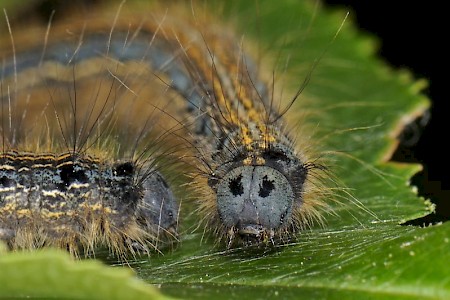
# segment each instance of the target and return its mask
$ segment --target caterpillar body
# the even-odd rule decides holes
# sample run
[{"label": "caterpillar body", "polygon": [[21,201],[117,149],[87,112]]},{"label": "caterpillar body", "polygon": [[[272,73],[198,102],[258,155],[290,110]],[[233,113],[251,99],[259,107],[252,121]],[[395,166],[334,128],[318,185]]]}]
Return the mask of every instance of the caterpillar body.
[{"label": "caterpillar body", "polygon": [[[1,101],[2,151],[0,155],[0,237],[12,250],[33,249],[48,246],[66,249],[77,258],[81,253],[92,254],[100,246],[107,246],[113,254],[124,259],[130,254],[138,252],[150,253],[155,250],[160,251],[160,246],[177,239],[179,208],[173,192],[159,169],[167,165],[176,166],[170,162],[174,145],[165,147],[167,132],[155,133],[154,126],[158,117],[154,107],[140,99],[146,92],[139,93],[144,75],[131,66],[120,66],[120,61],[108,58],[105,49],[107,42],[101,46],[90,41],[83,41],[83,47],[78,57],[77,45],[52,39],[46,52],[41,38],[21,49],[22,43],[13,44],[14,50],[2,49]],[[17,43],[22,35],[13,33]],[[82,53],[95,54],[86,58]],[[84,68],[92,63],[91,68]]]},{"label": "caterpillar body", "polygon": [[74,153],[67,153],[58,155],[46,154],[21,153],[9,151],[1,154],[0,161],[1,194],[0,211],[0,237],[9,242],[12,249],[30,249],[45,246],[52,246],[66,249],[78,256],[80,244],[85,247],[84,251],[94,251],[97,244],[105,244],[120,257],[125,255],[125,250],[143,250],[151,242],[158,237],[158,229],[176,234],[176,208],[174,197],[164,180],[158,173],[139,179],[136,175],[136,166],[131,162],[125,162],[109,165],[105,162]]},{"label": "caterpillar body", "polygon": [[[229,246],[240,243],[251,244],[280,241],[311,225],[314,220],[321,222],[321,211],[328,208],[319,193],[325,172],[318,156],[310,156],[306,150],[296,149],[296,145],[289,135],[283,119],[284,112],[277,109],[278,101],[259,68],[235,36],[221,26],[210,25],[210,19],[202,20],[192,17],[191,8],[173,7],[162,9],[156,5],[151,17],[140,17],[136,14],[117,13],[117,18],[98,16],[69,25],[63,25],[58,31],[58,25],[53,26],[42,57],[28,55],[26,51],[16,53],[16,63],[3,66],[4,78],[11,78],[15,74],[18,88],[25,90],[53,80],[62,82],[62,71],[44,73],[40,70],[64,69],[75,65],[82,79],[113,71],[128,79],[130,75],[136,75],[137,81],[147,81],[138,93],[147,95],[146,101],[163,100],[164,110],[187,129],[187,156],[194,156],[195,171],[191,183],[198,195],[198,210],[207,229],[213,231],[220,240],[224,239]],[[37,78],[33,83],[22,78]],[[131,70],[127,65],[133,65],[135,69]]]}]

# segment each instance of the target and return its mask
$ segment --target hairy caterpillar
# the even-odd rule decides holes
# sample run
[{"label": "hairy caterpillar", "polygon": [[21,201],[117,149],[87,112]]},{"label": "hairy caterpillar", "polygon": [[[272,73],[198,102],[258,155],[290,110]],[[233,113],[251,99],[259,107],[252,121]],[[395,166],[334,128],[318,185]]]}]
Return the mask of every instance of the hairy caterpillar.
[{"label": "hairy caterpillar", "polygon": [[[1,117],[2,149],[0,155],[0,240],[4,240],[11,249],[31,249],[48,246],[66,249],[76,257],[81,253],[90,254],[99,246],[107,246],[113,254],[121,258],[137,252],[149,253],[154,249],[159,250],[159,245],[177,238],[178,206],[174,195],[159,170],[163,165],[175,166],[170,161],[172,147],[163,147],[167,133],[154,134],[153,128],[158,117],[154,107],[141,102],[139,91],[142,87],[141,75],[133,67],[120,65],[113,57],[109,58],[106,49],[107,43],[91,45],[90,40],[85,44],[89,52],[94,52],[99,59],[90,61],[78,47],[78,41],[72,44],[58,40],[51,40],[45,45],[43,35],[34,42],[25,43],[20,39],[29,37],[28,32],[23,35],[13,32],[12,36],[16,41],[1,44],[12,46],[13,50],[2,49],[1,103],[2,111]],[[84,67],[89,65],[93,66],[89,70]]]},{"label": "hairy caterpillar", "polygon": [[255,60],[248,54],[239,39],[232,33],[209,18],[202,19],[198,18],[185,22],[170,20],[170,15],[165,18],[165,23],[158,23],[158,30],[154,30],[154,40],[161,40],[170,44],[179,55],[169,62],[163,74],[170,79],[165,82],[188,102],[187,110],[177,113],[188,120],[187,124],[192,124],[189,142],[194,145],[197,164],[191,184],[199,194],[197,203],[206,229],[212,231],[219,240],[225,240],[229,247],[238,244],[276,243],[291,238],[295,233],[312,225],[314,221],[323,223],[323,212],[328,210],[329,206],[325,199],[334,200],[333,189],[326,186],[327,181],[333,182],[320,153],[314,154],[310,141],[306,140],[303,146],[300,141],[294,141],[289,132],[289,127],[283,120],[284,115],[303,90],[303,85],[283,110],[279,108],[280,100],[276,98],[272,87]]},{"label": "hairy caterpillar", "polygon": [[[195,42],[187,38],[183,39],[183,33],[177,32],[176,36],[183,50],[184,55],[183,60],[194,87],[190,95],[185,98],[197,108],[197,115],[192,121],[196,126],[192,133],[192,141],[199,150],[198,158],[203,166],[192,184],[200,193],[199,209],[207,228],[214,232],[219,239],[224,239],[229,247],[238,244],[276,243],[290,238],[295,233],[309,226],[315,221],[322,222],[322,211],[329,208],[323,197],[332,195],[323,184],[327,179],[326,168],[319,156],[312,156],[311,147],[298,148],[288,131],[289,129],[282,117],[290,107],[280,109],[268,80],[264,80],[258,65],[246,52],[245,48],[233,34],[197,20],[196,28],[200,28],[201,34]],[[302,87],[292,100],[291,105],[301,93]]]},{"label": "hairy caterpillar", "polygon": [[[302,148],[289,135],[283,116],[289,108],[279,109],[279,102],[258,65],[247,53],[237,37],[208,18],[200,19],[193,17],[191,9],[184,5],[167,7],[161,4],[152,7],[150,16],[143,16],[135,11],[127,14],[125,7],[116,14],[103,12],[66,25],[54,25],[49,35],[49,41],[42,57],[24,55],[22,60],[18,55],[16,65],[3,67],[3,73],[13,74],[14,67],[22,70],[17,75],[17,88],[22,89],[52,80],[62,81],[63,75],[52,72],[36,74],[36,65],[45,70],[52,64],[76,66],[76,70],[82,70],[82,78],[112,71],[127,79],[124,86],[129,87],[128,82],[138,81],[139,98],[153,103],[158,99],[166,112],[184,126],[188,134],[183,139],[188,142],[188,155],[197,158],[190,162],[195,168],[191,184],[198,193],[198,209],[207,228],[214,232],[219,239],[225,239],[230,246],[238,242],[250,243],[273,242],[286,238],[317,221],[322,222],[322,211],[327,209],[328,204],[322,199],[331,192],[322,185],[327,176],[320,154],[313,155],[309,148]],[[72,46],[70,54],[61,56],[69,42]],[[23,78],[38,78],[31,83]],[[118,123],[124,114],[119,112]],[[66,81],[72,80],[69,74]]]}]

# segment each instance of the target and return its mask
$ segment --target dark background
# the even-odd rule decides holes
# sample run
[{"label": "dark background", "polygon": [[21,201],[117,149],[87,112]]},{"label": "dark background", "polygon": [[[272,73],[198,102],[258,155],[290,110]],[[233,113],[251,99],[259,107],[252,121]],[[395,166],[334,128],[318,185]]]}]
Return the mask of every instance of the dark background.
[{"label": "dark background", "polygon": [[[408,68],[416,78],[426,78],[430,86],[424,91],[432,101],[431,118],[426,126],[422,126],[423,120],[419,120],[411,126],[414,134],[421,133],[417,143],[411,145],[411,139],[407,138],[394,155],[393,160],[408,162],[421,162],[424,166],[424,171],[413,177],[412,184],[419,188],[419,194],[432,200],[437,206],[436,213],[410,223],[418,225],[425,225],[450,219],[450,156],[448,143],[450,138],[450,112],[447,104],[449,100],[450,88],[450,83],[446,74],[450,73],[449,64],[450,48],[445,44],[450,35],[446,29],[450,28],[449,24],[448,10],[444,8],[444,2],[432,1],[432,5],[423,2],[405,1],[396,1],[327,0],[323,2],[329,6],[343,8],[349,10],[351,18],[356,22],[360,28],[378,37],[380,44],[379,55],[395,68]],[[411,135],[411,131],[405,133],[406,137]]]}]

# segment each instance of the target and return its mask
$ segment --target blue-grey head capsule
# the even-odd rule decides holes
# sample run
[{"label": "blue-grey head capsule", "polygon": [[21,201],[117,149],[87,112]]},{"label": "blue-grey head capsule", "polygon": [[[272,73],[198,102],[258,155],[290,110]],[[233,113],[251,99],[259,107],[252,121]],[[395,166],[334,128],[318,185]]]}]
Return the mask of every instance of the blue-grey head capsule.
[{"label": "blue-grey head capsule", "polygon": [[142,185],[143,189],[143,194],[137,206],[137,220],[144,225],[151,231],[158,232],[162,234],[167,233],[173,236],[177,236],[178,214],[178,205],[170,188],[166,182],[159,173],[155,172],[143,181]]},{"label": "blue-grey head capsule", "polygon": [[222,222],[228,228],[236,228],[239,235],[247,239],[261,240],[266,235],[270,236],[270,232],[283,228],[292,215],[296,194],[290,181],[279,171],[271,167],[265,166],[240,166],[231,170],[218,182],[217,189],[217,202],[218,212]]}]

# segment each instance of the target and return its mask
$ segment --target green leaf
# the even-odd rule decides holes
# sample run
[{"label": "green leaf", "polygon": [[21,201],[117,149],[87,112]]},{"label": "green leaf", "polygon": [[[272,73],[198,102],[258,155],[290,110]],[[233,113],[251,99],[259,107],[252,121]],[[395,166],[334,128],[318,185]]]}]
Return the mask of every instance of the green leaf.
[{"label": "green leaf", "polygon": [[[244,41],[256,41],[259,50],[264,54],[261,58],[281,76],[283,96],[289,100],[309,74],[315,60],[320,59],[306,88],[287,116],[292,125],[307,111],[307,122],[316,128],[313,139],[321,142],[321,150],[334,152],[335,176],[366,209],[349,202],[335,206],[335,215],[327,216],[326,228],[316,226],[302,233],[295,242],[269,249],[243,249],[223,250],[201,233],[186,229],[177,248],[162,255],[156,255],[148,259],[129,262],[138,277],[151,284],[158,284],[164,294],[189,299],[203,298],[208,299],[274,298],[295,299],[301,297],[315,299],[450,299],[450,244],[450,223],[424,228],[399,225],[406,221],[423,216],[433,211],[433,205],[418,196],[409,185],[410,177],[421,169],[419,165],[388,162],[397,143],[396,137],[407,123],[424,112],[429,106],[429,102],[420,92],[426,84],[423,80],[415,81],[407,71],[392,70],[375,57],[376,41],[356,30],[351,20],[347,20],[335,39],[333,38],[345,17],[346,11],[329,11],[325,8],[318,8],[310,1],[233,1],[209,3],[212,11],[231,22],[245,37]],[[0,296],[20,296],[30,295],[35,297],[96,298],[107,297],[103,292],[114,291],[115,295],[129,296],[133,293],[153,293],[150,288],[134,281],[125,270],[117,270],[116,266],[108,269],[93,262],[70,262],[62,253],[44,252],[33,254],[4,254],[0,256]],[[191,228],[196,222],[197,216],[190,215],[182,220],[185,228]],[[45,278],[59,279],[54,285],[49,285]],[[102,259],[113,266],[117,264],[104,255]]]},{"label": "green leaf", "polygon": [[278,296],[282,299],[303,297],[322,299],[326,298],[335,299],[441,299],[448,298],[450,273],[447,262],[450,261],[450,222],[443,225],[421,229],[406,227],[383,225],[367,228],[343,228],[339,230],[316,230],[306,233],[298,242],[277,247],[271,251],[257,253],[240,249],[223,252],[199,248],[197,239],[193,238],[183,244],[184,253],[152,261],[151,268],[143,264],[137,267],[140,276],[152,282],[161,282],[163,292],[191,299],[196,295],[200,298],[214,297],[215,299],[246,298],[266,298]]},{"label": "green leaf", "polygon": [[75,261],[66,253],[54,250],[47,250],[28,253],[0,253],[0,298],[7,297],[24,297],[66,299],[169,299],[163,296],[153,287],[137,279],[130,269],[108,267],[96,261]]}]

